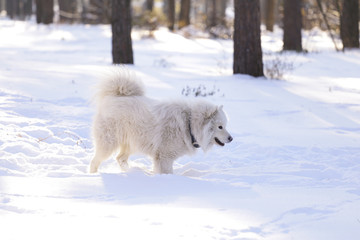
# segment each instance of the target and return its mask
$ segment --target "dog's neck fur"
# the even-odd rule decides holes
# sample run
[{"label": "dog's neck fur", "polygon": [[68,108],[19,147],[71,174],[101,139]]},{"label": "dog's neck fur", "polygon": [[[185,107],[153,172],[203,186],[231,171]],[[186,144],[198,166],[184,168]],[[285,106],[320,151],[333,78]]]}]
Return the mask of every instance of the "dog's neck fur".
[{"label": "dog's neck fur", "polygon": [[191,139],[191,140],[193,147],[198,148],[200,148],[200,145],[199,144],[192,133],[191,128],[191,115],[190,115],[189,119],[188,123],[189,121],[189,131]]}]

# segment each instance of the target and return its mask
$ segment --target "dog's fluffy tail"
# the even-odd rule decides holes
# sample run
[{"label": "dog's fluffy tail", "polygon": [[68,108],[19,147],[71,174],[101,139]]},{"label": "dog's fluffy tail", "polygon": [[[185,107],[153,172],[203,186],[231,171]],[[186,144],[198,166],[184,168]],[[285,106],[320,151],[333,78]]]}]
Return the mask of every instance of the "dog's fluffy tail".
[{"label": "dog's fluffy tail", "polygon": [[100,99],[104,98],[106,96],[144,96],[144,87],[142,82],[135,74],[135,73],[129,70],[124,67],[114,67],[110,72],[100,83],[97,87],[97,92],[96,97]]}]

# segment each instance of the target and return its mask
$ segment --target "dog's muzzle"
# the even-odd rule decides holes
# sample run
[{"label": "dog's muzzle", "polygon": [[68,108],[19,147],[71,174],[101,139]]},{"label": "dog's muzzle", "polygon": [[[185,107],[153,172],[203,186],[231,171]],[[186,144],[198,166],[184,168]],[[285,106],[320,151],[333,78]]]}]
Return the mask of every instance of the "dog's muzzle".
[{"label": "dog's muzzle", "polygon": [[[226,144],[222,142],[216,137],[214,138],[216,139],[214,139],[217,144],[221,146],[224,146]],[[231,136],[229,136],[226,143],[230,143],[233,139]]]}]

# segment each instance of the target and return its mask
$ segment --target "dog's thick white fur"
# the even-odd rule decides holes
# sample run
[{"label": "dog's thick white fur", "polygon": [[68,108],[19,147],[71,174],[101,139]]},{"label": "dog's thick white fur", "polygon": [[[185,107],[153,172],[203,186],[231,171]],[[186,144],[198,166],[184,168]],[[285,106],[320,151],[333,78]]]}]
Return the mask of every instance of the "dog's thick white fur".
[{"label": "dog's thick white fur", "polygon": [[99,165],[114,153],[118,153],[116,158],[123,171],[128,169],[128,156],[135,153],[142,153],[152,157],[154,173],[173,173],[173,162],[179,157],[186,154],[194,154],[199,147],[206,151],[215,144],[222,146],[232,141],[232,137],[226,130],[227,118],[222,108],[205,101],[195,100],[187,101],[183,100],[173,101],[157,101],[144,96],[144,86],[134,73],[124,68],[112,69],[111,74],[100,83],[96,97],[97,108],[92,128],[95,147],[95,155],[91,162],[90,169],[91,173],[97,172]]}]

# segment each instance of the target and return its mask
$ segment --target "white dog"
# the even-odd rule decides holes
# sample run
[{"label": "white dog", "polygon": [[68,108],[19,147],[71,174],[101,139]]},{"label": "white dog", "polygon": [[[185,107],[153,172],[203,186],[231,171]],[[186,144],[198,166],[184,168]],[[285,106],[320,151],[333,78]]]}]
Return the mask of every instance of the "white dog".
[{"label": "white dog", "polygon": [[123,68],[119,68],[100,83],[96,97],[97,110],[93,124],[93,135],[95,143],[96,152],[90,166],[90,173],[97,172],[99,165],[116,151],[118,154],[116,158],[122,170],[128,170],[128,156],[134,153],[142,153],[152,157],[154,173],[173,173],[173,163],[177,158],[186,154],[194,154],[197,148],[201,148],[206,151],[215,144],[222,146],[233,139],[226,129],[227,119],[222,108],[204,101],[173,101],[161,102],[145,97],[143,84],[134,74]]}]

